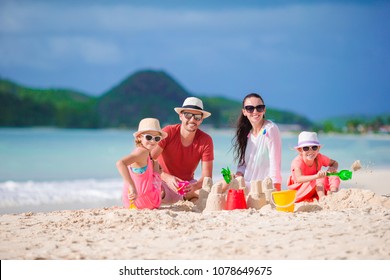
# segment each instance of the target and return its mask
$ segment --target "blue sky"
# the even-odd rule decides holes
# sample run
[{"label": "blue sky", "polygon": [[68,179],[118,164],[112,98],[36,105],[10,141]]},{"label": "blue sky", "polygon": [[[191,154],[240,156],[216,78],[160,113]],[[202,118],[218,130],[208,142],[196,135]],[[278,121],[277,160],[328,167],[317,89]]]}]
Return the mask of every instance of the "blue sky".
[{"label": "blue sky", "polygon": [[277,1],[231,1],[181,1],[177,0],[151,1],[88,1],[46,1],[34,0],[28,1],[0,0],[0,76],[28,86],[43,88],[70,88],[94,95],[102,94],[136,71],[145,69],[164,70],[190,92],[199,95],[222,95],[240,100],[249,92],[259,92],[269,107],[289,110],[304,115],[313,120],[320,120],[328,117],[353,114],[371,115],[390,112],[390,1]]}]

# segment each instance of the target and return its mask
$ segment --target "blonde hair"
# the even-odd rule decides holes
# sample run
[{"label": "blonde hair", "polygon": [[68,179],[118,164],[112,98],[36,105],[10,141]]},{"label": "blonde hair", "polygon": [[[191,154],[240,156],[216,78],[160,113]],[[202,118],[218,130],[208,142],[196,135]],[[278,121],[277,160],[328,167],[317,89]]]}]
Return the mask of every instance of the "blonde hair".
[{"label": "blonde hair", "polygon": [[140,135],[137,136],[137,138],[136,136],[134,141],[136,146],[138,147],[142,146],[142,142],[140,138]]}]

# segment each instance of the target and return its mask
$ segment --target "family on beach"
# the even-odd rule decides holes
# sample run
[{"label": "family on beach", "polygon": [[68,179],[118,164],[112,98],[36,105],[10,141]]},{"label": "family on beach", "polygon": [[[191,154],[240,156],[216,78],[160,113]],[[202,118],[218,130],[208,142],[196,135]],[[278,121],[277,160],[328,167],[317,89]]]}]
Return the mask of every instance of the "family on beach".
[{"label": "family on beach", "polygon": [[[199,192],[206,177],[212,178],[214,154],[213,138],[199,128],[204,119],[210,117],[211,113],[204,110],[203,103],[198,97],[187,97],[181,107],[173,108],[180,118],[180,123],[167,126],[161,129],[159,120],[154,118],[146,118],[141,120],[137,131],[133,134],[136,147],[130,154],[117,161],[116,166],[124,181],[122,197],[123,204],[126,208],[149,209],[159,208],[161,204],[172,204],[182,199],[194,201],[199,197]],[[282,145],[280,133],[277,125],[265,117],[266,109],[263,98],[255,93],[250,93],[243,99],[241,113],[237,121],[233,143],[234,159],[238,164],[234,177],[243,177],[248,191],[252,181],[270,178],[275,190],[280,191],[282,182],[281,171],[281,149]],[[332,192],[337,192],[341,181],[337,176],[327,176],[327,172],[337,172],[338,162],[320,153],[321,145],[315,132],[304,131],[299,134],[298,143],[295,147],[298,154],[291,162],[291,174],[288,179],[287,187],[292,190],[296,190],[296,202],[309,201],[320,198]],[[196,180],[193,174],[201,162],[201,176]],[[321,169],[328,166],[327,171]]]}]

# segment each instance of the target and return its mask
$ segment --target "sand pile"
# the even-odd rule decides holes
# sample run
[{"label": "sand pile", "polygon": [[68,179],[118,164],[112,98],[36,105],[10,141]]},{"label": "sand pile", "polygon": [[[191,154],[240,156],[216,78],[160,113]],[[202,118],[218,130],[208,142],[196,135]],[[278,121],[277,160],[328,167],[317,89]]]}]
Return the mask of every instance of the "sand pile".
[{"label": "sand pile", "polygon": [[369,207],[382,208],[390,209],[390,198],[384,196],[378,195],[373,192],[369,190],[355,189],[341,189],[340,191],[331,195],[326,196],[321,199],[319,204],[325,209],[332,210],[340,210],[352,208],[365,208]]}]

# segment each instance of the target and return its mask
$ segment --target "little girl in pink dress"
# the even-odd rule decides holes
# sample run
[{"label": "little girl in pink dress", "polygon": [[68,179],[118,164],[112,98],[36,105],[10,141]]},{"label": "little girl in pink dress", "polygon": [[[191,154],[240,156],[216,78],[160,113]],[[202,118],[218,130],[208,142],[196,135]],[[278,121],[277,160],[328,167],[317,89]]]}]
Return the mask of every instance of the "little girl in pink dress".
[{"label": "little girl in pink dress", "polygon": [[161,203],[161,180],[158,163],[153,161],[150,155],[150,151],[156,146],[158,142],[167,137],[167,133],[161,130],[160,125],[158,120],[153,118],[147,118],[140,121],[138,131],[133,134],[135,138],[136,148],[127,156],[118,161],[116,165],[124,181],[122,196],[123,204],[125,208],[150,209],[154,209],[160,207]]},{"label": "little girl in pink dress", "polygon": [[[291,176],[290,176],[287,184],[289,189],[297,191],[296,196],[296,202],[307,201],[311,201],[314,199],[318,199],[326,195],[330,192],[337,192],[340,184],[340,179],[336,176],[327,176],[327,172],[336,172],[338,167],[338,162],[320,153],[321,146],[316,133],[304,131],[299,134],[298,144],[295,148],[300,154],[291,162]],[[321,170],[322,166],[329,167],[327,171]]]}]

